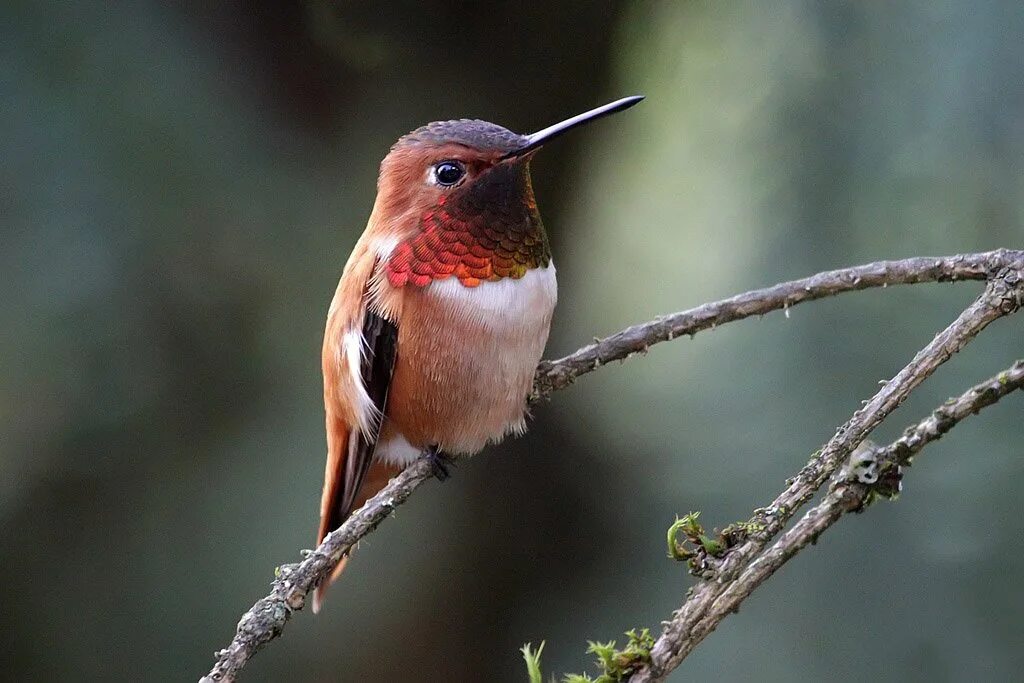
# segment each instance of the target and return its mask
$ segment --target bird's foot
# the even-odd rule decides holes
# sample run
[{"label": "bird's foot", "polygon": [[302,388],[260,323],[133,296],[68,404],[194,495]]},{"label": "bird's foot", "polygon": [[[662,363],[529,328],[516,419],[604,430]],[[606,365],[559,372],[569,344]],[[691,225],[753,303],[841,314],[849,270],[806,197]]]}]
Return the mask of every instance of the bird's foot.
[{"label": "bird's foot", "polygon": [[434,476],[440,481],[445,481],[450,477],[449,468],[452,461],[451,457],[442,452],[437,446],[432,446],[427,448],[425,453],[430,461],[433,471]]}]

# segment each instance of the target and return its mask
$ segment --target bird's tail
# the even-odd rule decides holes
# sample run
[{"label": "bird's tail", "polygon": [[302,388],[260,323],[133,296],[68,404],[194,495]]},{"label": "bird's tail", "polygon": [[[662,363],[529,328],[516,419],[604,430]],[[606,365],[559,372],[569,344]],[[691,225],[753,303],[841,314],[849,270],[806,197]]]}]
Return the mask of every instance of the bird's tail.
[{"label": "bird's tail", "polygon": [[[366,501],[382,489],[388,482],[392,478],[400,472],[401,468],[386,463],[376,462],[371,465],[355,499],[352,510],[358,509],[363,506]],[[318,613],[322,607],[325,593],[329,587],[340,575],[348,562],[349,556],[345,555],[339,562],[328,577],[321,582],[315,590],[312,602],[312,609],[314,614]],[[318,535],[317,546],[325,538],[327,534],[342,524],[348,516],[339,520],[332,519],[329,514],[324,514],[322,509],[320,529]],[[328,471],[325,483],[323,498],[325,502],[334,500],[336,494],[333,490],[329,490],[342,476],[340,472],[336,473]],[[327,466],[330,470],[331,463],[329,458]]]}]

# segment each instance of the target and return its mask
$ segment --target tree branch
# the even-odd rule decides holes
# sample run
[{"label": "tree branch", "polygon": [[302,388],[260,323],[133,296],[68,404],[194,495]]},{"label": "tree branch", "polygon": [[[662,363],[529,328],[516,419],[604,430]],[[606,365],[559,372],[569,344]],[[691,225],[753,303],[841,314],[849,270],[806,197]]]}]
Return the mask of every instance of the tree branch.
[{"label": "tree branch", "polygon": [[722,324],[793,307],[801,303],[853,291],[904,284],[966,280],[984,280],[1000,269],[1013,266],[1019,268],[1024,261],[1024,251],[1000,249],[996,251],[940,257],[920,257],[891,261],[881,261],[860,266],[819,273],[810,277],[781,283],[768,288],[751,291],[630,327],[560,359],[540,362],[535,382],[534,397],[545,396],[572,383],[576,378],[612,361],[625,359],[645,351],[652,345],[717,327]]},{"label": "tree branch", "polygon": [[[997,272],[1017,272],[1024,267],[1024,251],[1003,250],[945,257],[921,257],[876,263],[826,272],[747,293],[633,326],[558,360],[542,362],[538,368],[531,400],[541,398],[572,383],[575,378],[611,361],[625,359],[657,343],[706,330],[725,323],[797,305],[802,302],[873,287],[928,282],[987,279]],[[240,671],[263,645],[280,635],[293,612],[303,608],[307,595],[360,539],[374,529],[421,484],[433,475],[429,461],[422,459],[412,463],[299,563],[279,567],[272,591],[242,615],[230,646],[216,653],[217,663],[201,681],[234,681]],[[933,370],[996,316],[987,308],[975,312],[974,324],[986,321],[970,334],[971,321],[930,345],[936,352],[918,357],[867,406],[834,438],[845,437],[805,467],[789,489],[780,498],[780,505],[760,512],[770,531],[763,542],[774,536],[799,504],[807,500],[853,446]],[[655,660],[661,668],[673,660],[668,651]],[[990,284],[983,299],[991,302]]]},{"label": "tree branch", "polygon": [[[993,274],[983,294],[952,323],[942,331],[850,418],[808,463],[769,506],[755,510],[749,527],[757,530],[730,549],[722,560],[707,559],[714,577],[695,586],[682,606],[673,616],[650,652],[651,662],[638,669],[630,679],[631,683],[646,683],[663,680],[745,597],[802,547],[792,538],[784,544],[785,537],[763,556],[761,551],[876,426],[896,408],[917,386],[993,321],[1018,310],[1024,300],[1024,267],[1003,268]],[[818,534],[836,520],[817,519],[810,511],[803,521]],[[765,558],[777,549],[776,565]]]},{"label": "tree branch", "polygon": [[[873,486],[851,475],[836,479],[821,502],[809,510],[769,548],[747,566],[712,605],[704,618],[694,626],[691,637],[698,640],[712,631],[722,619],[737,610],[744,599],[802,549],[815,542],[820,535],[848,512],[862,510],[869,500]],[[977,385],[958,397],[937,408],[932,414],[908,428],[903,437],[883,448],[872,445],[850,456],[861,462],[870,462],[873,467],[905,464],[926,445],[938,439],[960,422],[1008,394],[1024,387],[1024,360],[1019,360],[1006,371]]]}]

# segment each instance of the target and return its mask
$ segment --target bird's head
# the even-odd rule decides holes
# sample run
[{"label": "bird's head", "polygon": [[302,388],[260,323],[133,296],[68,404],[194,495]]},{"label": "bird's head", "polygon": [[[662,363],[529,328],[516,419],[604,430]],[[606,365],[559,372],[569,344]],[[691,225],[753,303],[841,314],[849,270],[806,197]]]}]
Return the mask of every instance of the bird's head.
[{"label": "bird's head", "polygon": [[453,274],[470,285],[503,277],[520,277],[527,269],[548,263],[548,247],[537,209],[529,174],[529,161],[543,145],[571,129],[638,103],[643,96],[623,98],[525,136],[495,124],[471,119],[432,122],[400,138],[381,164],[377,198],[371,222],[405,250],[393,255],[390,279],[394,285],[409,282],[421,286]]}]

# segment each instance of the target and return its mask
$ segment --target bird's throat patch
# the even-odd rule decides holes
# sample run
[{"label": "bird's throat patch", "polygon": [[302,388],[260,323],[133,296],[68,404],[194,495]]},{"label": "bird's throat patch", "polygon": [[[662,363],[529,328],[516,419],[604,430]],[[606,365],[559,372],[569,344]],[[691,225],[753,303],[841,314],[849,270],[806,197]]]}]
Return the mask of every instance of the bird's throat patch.
[{"label": "bird's throat patch", "polygon": [[511,278],[518,279],[534,268],[547,266],[550,261],[549,243],[534,202],[529,200],[514,217],[488,207],[465,207],[472,210],[449,210],[446,206],[446,197],[442,196],[436,206],[421,217],[420,232],[395,246],[384,269],[389,282],[394,287],[412,286],[425,287],[433,281],[456,277],[465,287],[476,287],[482,282]]}]

